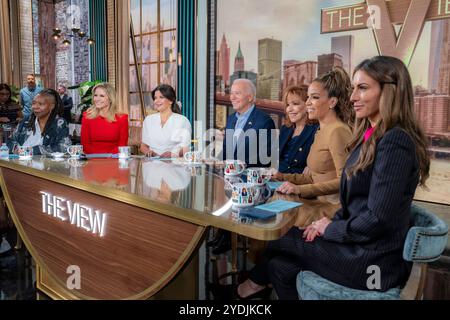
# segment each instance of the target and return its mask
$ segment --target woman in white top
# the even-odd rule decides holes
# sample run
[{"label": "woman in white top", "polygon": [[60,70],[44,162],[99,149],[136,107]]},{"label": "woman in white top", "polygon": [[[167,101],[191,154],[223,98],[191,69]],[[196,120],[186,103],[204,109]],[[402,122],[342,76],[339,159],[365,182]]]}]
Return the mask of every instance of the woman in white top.
[{"label": "woman in white top", "polygon": [[155,88],[152,93],[155,109],[159,112],[146,117],[143,124],[142,135],[142,142],[140,148],[141,152],[148,156],[159,156],[163,158],[176,157],[181,157],[190,149],[191,135],[192,130],[190,122],[185,116],[181,115],[180,109],[176,102],[176,94],[174,89],[168,85],[162,84]]}]

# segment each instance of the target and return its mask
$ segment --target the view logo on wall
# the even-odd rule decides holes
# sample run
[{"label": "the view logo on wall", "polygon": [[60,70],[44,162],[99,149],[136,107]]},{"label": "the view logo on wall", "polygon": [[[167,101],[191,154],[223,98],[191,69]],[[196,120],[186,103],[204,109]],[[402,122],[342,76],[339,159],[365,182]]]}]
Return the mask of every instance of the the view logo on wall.
[{"label": "the view logo on wall", "polygon": [[[366,0],[365,2],[349,6],[323,9],[321,15],[321,33],[328,33],[358,30],[370,28],[373,30],[378,50],[380,55],[385,55],[394,56],[402,60],[407,65],[409,65],[420,37],[426,21],[450,18],[450,0]],[[398,36],[395,31],[394,25],[401,25],[401,30]]]}]

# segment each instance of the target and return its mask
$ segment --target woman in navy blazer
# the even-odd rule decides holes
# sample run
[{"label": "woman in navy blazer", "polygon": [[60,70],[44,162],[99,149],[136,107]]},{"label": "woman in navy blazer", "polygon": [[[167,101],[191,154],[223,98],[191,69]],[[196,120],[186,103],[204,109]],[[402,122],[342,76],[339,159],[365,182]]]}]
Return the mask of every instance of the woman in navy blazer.
[{"label": "woman in navy blazer", "polygon": [[402,287],[407,281],[412,265],[403,259],[402,253],[411,218],[410,207],[418,184],[424,185],[429,175],[430,160],[427,154],[425,135],[414,115],[414,101],[412,84],[407,68],[398,58],[378,56],[364,61],[356,67],[353,79],[354,89],[351,99],[354,105],[357,119],[355,135],[349,146],[350,154],[341,178],[340,208],[332,220],[325,218],[314,222],[304,230],[293,228],[280,239],[269,243],[264,260],[253,269],[248,280],[239,286],[238,293],[241,297],[255,296],[271,282],[280,299],[297,299],[296,276],[300,270],[310,270],[331,281],[350,288],[368,290],[368,284],[373,273],[369,267],[377,266],[381,272],[379,285],[374,289],[384,291],[394,287]]},{"label": "woman in navy blazer", "polygon": [[287,88],[283,96],[283,101],[285,105],[285,123],[280,130],[279,143],[279,166],[278,171],[282,173],[303,173],[311,146],[314,140],[314,136],[319,125],[308,119],[306,110],[307,90],[297,86],[292,86]]}]

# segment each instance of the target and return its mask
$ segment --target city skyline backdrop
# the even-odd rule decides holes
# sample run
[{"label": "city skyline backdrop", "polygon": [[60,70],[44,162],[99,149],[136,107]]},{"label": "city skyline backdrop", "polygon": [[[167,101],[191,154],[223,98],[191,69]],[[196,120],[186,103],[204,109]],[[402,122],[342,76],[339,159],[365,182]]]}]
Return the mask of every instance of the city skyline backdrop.
[{"label": "city skyline backdrop", "polygon": [[[258,1],[250,0],[239,1],[235,0],[219,0],[218,4],[216,49],[219,49],[224,33],[230,50],[230,75],[234,72],[234,59],[237,53],[239,42],[245,61],[246,71],[252,71],[258,74],[258,40],[266,38],[282,41],[282,65],[286,60],[317,61],[319,55],[331,53],[332,38],[348,35],[352,35],[354,43],[352,68],[364,59],[378,54],[374,36],[372,31],[368,29],[355,31],[326,34],[320,34],[321,9],[332,7],[354,4],[360,2],[356,0],[324,0],[312,1],[282,0],[275,2],[268,0],[262,0]],[[427,22],[424,28],[409,68],[413,83],[428,89],[428,69],[430,57],[431,22]],[[298,8],[299,15],[293,14],[293,8]],[[257,15],[251,14],[258,11]]]}]

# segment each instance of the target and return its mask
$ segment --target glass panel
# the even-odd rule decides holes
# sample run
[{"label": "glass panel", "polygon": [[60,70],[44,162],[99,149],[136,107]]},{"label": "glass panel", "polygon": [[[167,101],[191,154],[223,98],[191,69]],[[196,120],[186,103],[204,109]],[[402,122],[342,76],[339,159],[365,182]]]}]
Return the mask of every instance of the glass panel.
[{"label": "glass panel", "polygon": [[150,91],[157,86],[157,64],[150,64],[148,65],[143,65],[143,72],[142,76],[143,82],[143,91]]},{"label": "glass panel", "polygon": [[160,29],[162,30],[176,28],[177,22],[177,15],[176,2],[173,0],[161,0],[160,3]]},{"label": "glass panel", "polygon": [[134,66],[130,66],[130,84],[129,88],[130,92],[137,92],[138,90],[137,78],[136,71],[136,67]]},{"label": "glass panel", "polygon": [[156,62],[158,58],[157,55],[157,38],[156,34],[151,34],[153,35],[144,36],[143,39],[143,62]]},{"label": "glass panel", "polygon": [[177,67],[176,63],[170,63],[166,62],[168,63],[161,63],[160,66],[161,77],[160,78],[161,83],[168,84],[175,88],[176,88],[176,84],[177,78],[176,79],[177,71]]},{"label": "glass panel", "polygon": [[143,17],[142,25],[143,31],[142,33],[157,31],[157,0],[142,0],[142,19]]},{"label": "glass panel", "polygon": [[130,106],[130,110],[129,115],[130,125],[136,125],[141,122],[139,121],[141,117],[140,107],[140,103],[139,94],[130,94],[129,102]]},{"label": "glass panel", "polygon": [[[138,62],[141,62],[141,55],[142,51],[141,44],[141,39],[138,35],[136,38],[135,36],[136,46],[137,56]],[[133,55],[132,47],[130,47],[131,50],[130,55]],[[132,64],[134,64],[134,58]]]},{"label": "glass panel", "polygon": [[140,20],[140,0],[131,0],[130,5],[131,13],[132,21],[133,19],[133,24],[134,34],[137,35],[141,33]]},{"label": "glass panel", "polygon": [[[171,31],[167,32],[161,33],[161,47],[160,60],[163,61],[174,61],[176,60],[177,52],[176,35],[176,31]],[[172,48],[172,54],[171,56],[170,52]]]},{"label": "glass panel", "polygon": [[144,95],[144,99],[145,107],[147,115],[153,112],[154,108],[153,107],[153,100],[151,94],[152,93],[145,93]]}]

